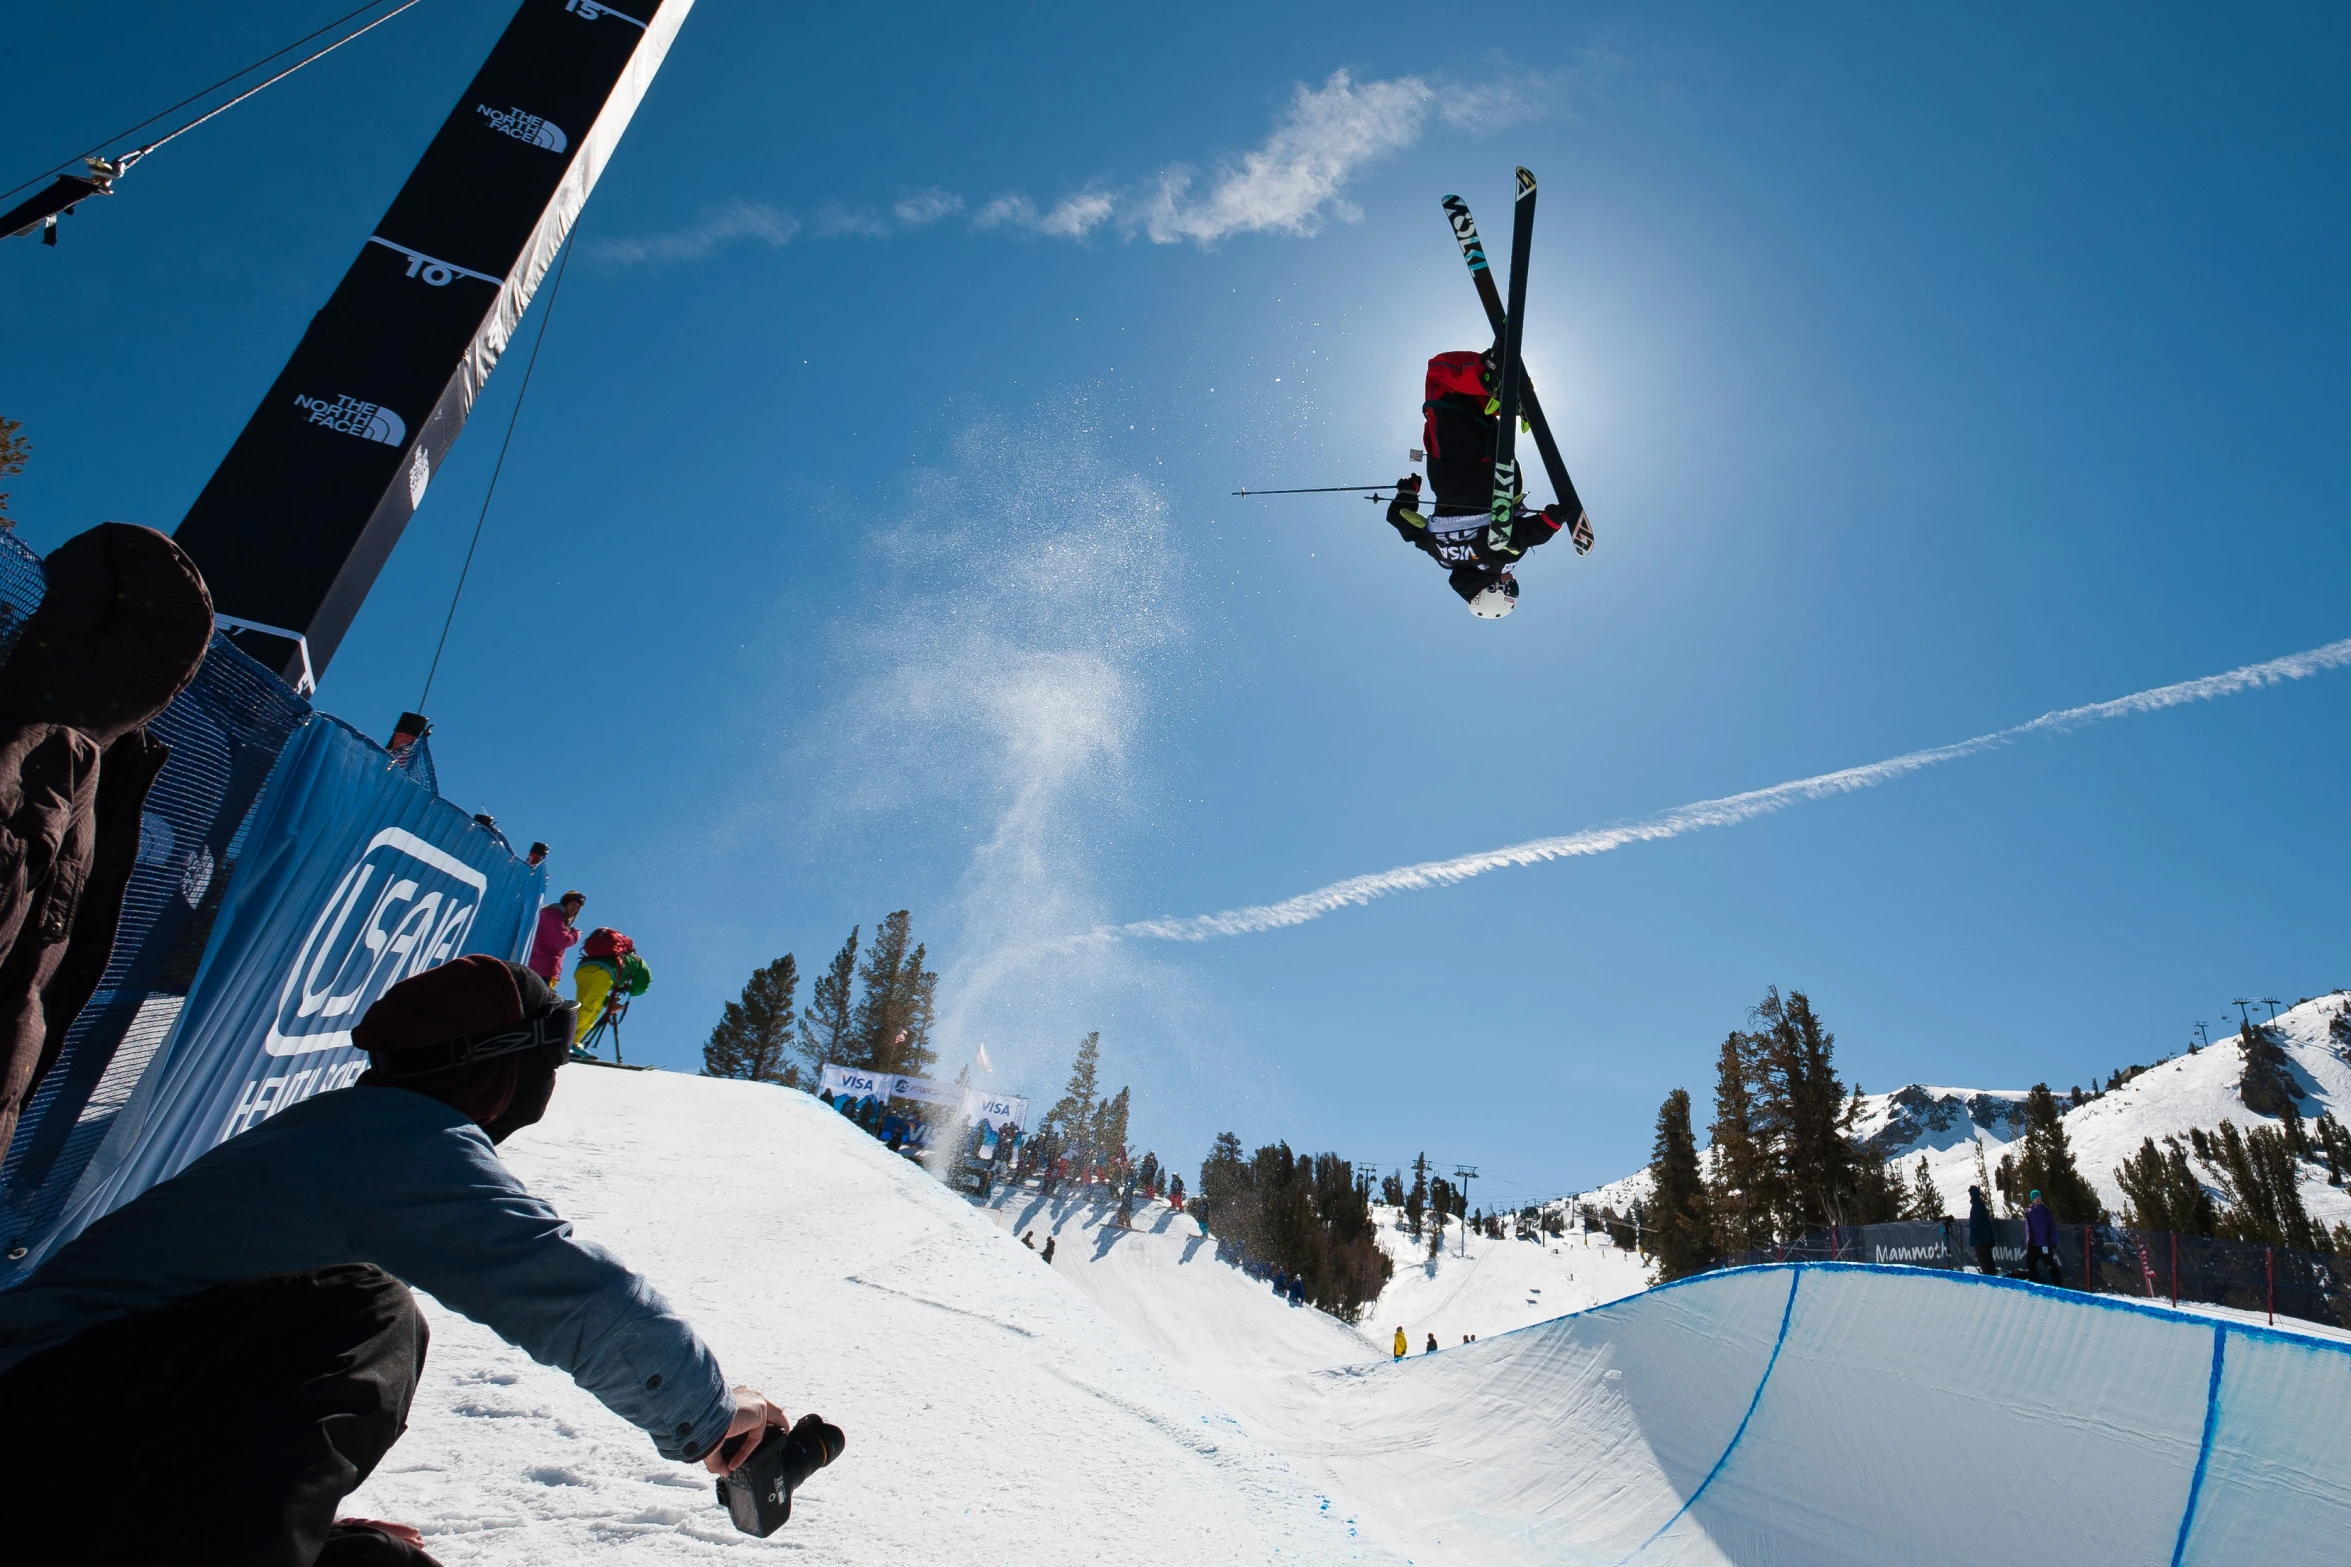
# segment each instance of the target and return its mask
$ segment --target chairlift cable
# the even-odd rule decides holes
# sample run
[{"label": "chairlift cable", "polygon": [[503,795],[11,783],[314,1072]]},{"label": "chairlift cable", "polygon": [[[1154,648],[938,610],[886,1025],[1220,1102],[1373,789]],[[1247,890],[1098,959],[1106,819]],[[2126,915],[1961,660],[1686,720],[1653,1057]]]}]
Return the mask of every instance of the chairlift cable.
[{"label": "chairlift cable", "polygon": [[[71,168],[76,161],[86,162],[97,157],[104,148],[192,104],[383,3],[383,0],[369,0],[359,7],[140,122],[100,141],[77,159],[69,159],[0,194],[1,201]],[[118,163],[118,171],[180,135],[369,31],[417,4],[420,0],[405,0],[399,6],[263,82],[152,143],[135,150]]]},{"label": "chairlift cable", "polygon": [[573,235],[566,237],[542,318],[484,499],[444,625],[424,686],[413,712],[426,713],[426,704],[481,537],[486,518],[549,326],[576,235],[576,226]]}]

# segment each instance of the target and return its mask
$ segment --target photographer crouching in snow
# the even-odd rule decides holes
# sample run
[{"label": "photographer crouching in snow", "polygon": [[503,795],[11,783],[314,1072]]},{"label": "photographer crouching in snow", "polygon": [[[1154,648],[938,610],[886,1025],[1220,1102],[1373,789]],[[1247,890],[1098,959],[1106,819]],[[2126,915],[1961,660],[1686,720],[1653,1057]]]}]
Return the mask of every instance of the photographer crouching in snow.
[{"label": "photographer crouching in snow", "polygon": [[476,954],[404,980],[379,999],[352,1033],[372,1068],[353,1088],[318,1095],[227,1141],[88,1229],[0,1301],[0,1508],[14,1560],[414,1567],[431,1562],[411,1529],[335,1518],[403,1431],[429,1339],[411,1284],[561,1370],[650,1437],[662,1456],[729,1472],[787,1417],[757,1391],[728,1387],[711,1352],[651,1284],[572,1229],[504,1166],[493,1145],[542,1117],[573,1036],[576,1010],[529,969]]}]

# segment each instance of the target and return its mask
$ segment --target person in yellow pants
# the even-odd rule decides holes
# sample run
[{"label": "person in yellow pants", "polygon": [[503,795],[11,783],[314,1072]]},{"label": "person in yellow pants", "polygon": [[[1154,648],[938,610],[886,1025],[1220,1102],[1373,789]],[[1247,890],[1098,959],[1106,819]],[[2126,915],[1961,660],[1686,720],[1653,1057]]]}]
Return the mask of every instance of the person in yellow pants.
[{"label": "person in yellow pants", "polygon": [[578,1008],[574,1043],[575,1048],[602,1017],[616,977],[613,963],[608,959],[591,959],[583,957],[575,967],[574,982]]},{"label": "person in yellow pants", "polygon": [[573,1047],[577,1048],[605,1016],[607,1008],[644,993],[650,982],[649,969],[626,934],[601,926],[590,933],[582,944],[582,956],[575,966],[573,980],[579,1010]]}]

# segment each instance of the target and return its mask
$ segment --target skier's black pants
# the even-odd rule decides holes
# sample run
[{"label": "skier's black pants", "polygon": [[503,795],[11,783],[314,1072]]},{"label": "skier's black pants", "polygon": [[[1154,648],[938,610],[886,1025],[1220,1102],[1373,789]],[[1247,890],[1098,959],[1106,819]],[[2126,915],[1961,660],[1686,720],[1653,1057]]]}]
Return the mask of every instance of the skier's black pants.
[{"label": "skier's black pants", "polygon": [[407,1287],[373,1266],[345,1265],[221,1286],[171,1305],[96,1325],[0,1374],[0,1531],[11,1559],[25,1563],[218,1564],[237,1567],[312,1567],[343,1498],[361,1484],[402,1432],[429,1342],[426,1325]]},{"label": "skier's black pants", "polygon": [[2029,1245],[2026,1249],[2026,1274],[2029,1281],[2042,1282],[2042,1270],[2046,1268],[2048,1276],[2045,1282],[2060,1286],[2064,1283],[2062,1270],[2053,1250],[2047,1247]]},{"label": "skier's black pants", "polygon": [[1974,1249],[1980,1273],[1986,1276],[1997,1276],[1993,1246],[1988,1243],[1975,1245]]}]

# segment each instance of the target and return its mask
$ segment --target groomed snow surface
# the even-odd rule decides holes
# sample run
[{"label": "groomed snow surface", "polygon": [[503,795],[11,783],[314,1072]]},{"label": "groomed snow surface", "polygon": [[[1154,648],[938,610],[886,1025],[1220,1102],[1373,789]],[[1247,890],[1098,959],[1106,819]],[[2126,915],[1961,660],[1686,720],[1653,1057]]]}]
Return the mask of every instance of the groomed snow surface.
[{"label": "groomed snow surface", "polygon": [[[428,1300],[435,1340],[408,1434],[346,1511],[415,1522],[447,1563],[698,1560],[788,1551],[822,1562],[1263,1563],[2289,1561],[2334,1559],[2351,1531],[2351,1345],[2025,1286],[1915,1270],[1820,1266],[1739,1270],[1555,1315],[1640,1282],[1606,1249],[1479,1240],[1429,1273],[1414,1250],[1364,1331],[1285,1302],[1217,1257],[1194,1224],[1155,1205],[1123,1232],[1096,1205],[1012,1192],[979,1209],[801,1094],[760,1085],[578,1068],[565,1073],[548,1121],[511,1139],[504,1152],[535,1190],[654,1279],[710,1339],[729,1375],[846,1427],[848,1452],[801,1491],[791,1523],[765,1543],[732,1532],[700,1468],[672,1464],[570,1382]],[[1450,1347],[1390,1363],[1391,1316]],[[1056,1237],[1052,1267],[1015,1236]]]}]

